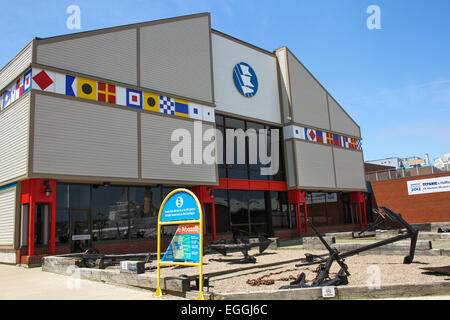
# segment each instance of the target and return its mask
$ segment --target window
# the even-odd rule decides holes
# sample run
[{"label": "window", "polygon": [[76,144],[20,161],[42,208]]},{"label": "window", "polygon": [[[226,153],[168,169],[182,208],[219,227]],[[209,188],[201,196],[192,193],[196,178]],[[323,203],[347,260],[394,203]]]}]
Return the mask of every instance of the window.
[{"label": "window", "polygon": [[248,206],[247,191],[239,190],[229,190],[229,202],[231,219],[231,223],[233,226],[236,225],[249,224],[248,210]]},{"label": "window", "polygon": [[271,202],[272,218],[272,222],[273,228],[278,229],[285,229],[292,228],[296,226],[296,222],[295,211],[289,210],[288,197],[287,192],[271,192]]},{"label": "window", "polygon": [[50,237],[50,205],[46,204],[37,204],[35,207],[35,217],[34,244],[37,246],[48,246]]},{"label": "window", "polygon": [[70,234],[69,227],[69,210],[67,209],[56,209],[56,236],[55,240],[57,244],[68,244]]},{"label": "window", "polygon": [[224,189],[214,189],[215,210],[216,220],[216,232],[221,233],[230,232],[230,221],[229,208],[228,195],[228,191]]},{"label": "window", "polygon": [[20,247],[24,247],[28,246],[28,242],[29,224],[29,204],[23,204],[21,207],[21,232]]},{"label": "window", "polygon": [[157,222],[161,200],[161,187],[130,187],[129,194],[130,225],[130,239],[157,239]]},{"label": "window", "polygon": [[93,241],[128,239],[128,187],[116,186],[97,186],[93,188],[93,202],[92,209]]},{"label": "window", "polygon": [[[70,208],[75,209],[73,208],[80,209],[86,209],[90,208],[90,192],[91,186],[89,185],[70,185],[69,192],[69,202]],[[63,201],[62,198],[61,201]]]}]

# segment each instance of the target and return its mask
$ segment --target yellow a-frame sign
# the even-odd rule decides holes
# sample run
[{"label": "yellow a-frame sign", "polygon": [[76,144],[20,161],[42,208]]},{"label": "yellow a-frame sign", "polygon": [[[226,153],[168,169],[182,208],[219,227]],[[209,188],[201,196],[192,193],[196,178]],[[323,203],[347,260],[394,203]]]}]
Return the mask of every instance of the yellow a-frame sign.
[{"label": "yellow a-frame sign", "polygon": [[[160,283],[160,265],[172,265],[195,266],[199,266],[199,289],[198,300],[204,300],[203,291],[203,215],[201,205],[194,193],[187,189],[180,188],[169,193],[164,200],[160,208],[158,217],[157,254],[157,287],[155,296],[161,296],[162,294]],[[179,225],[179,226],[173,238],[162,259],[161,258],[161,227],[169,225]]]}]

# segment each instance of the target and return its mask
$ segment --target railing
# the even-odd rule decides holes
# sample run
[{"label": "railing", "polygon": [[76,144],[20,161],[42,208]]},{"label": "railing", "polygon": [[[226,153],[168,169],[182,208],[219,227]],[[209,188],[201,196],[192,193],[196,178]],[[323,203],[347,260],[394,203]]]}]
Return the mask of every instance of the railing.
[{"label": "railing", "polygon": [[450,165],[445,165],[444,169],[440,169],[433,166],[426,166],[409,168],[395,169],[378,171],[366,174],[366,181],[372,182],[373,181],[382,181],[396,179],[412,177],[450,172]]}]

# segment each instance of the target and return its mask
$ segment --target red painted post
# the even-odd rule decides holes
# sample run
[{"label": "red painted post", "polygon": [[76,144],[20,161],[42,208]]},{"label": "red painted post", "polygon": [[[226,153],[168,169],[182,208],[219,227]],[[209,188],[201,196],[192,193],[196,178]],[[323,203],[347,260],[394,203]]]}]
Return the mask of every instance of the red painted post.
[{"label": "red painted post", "polygon": [[308,215],[307,212],[307,204],[305,200],[304,205],[304,212],[305,228],[305,232],[308,233],[309,231]]},{"label": "red painted post", "polygon": [[211,203],[212,209],[212,236],[213,236],[212,240],[215,241],[216,241],[217,237],[216,236],[216,224],[215,207],[215,201],[213,198]]},{"label": "red painted post", "polygon": [[51,221],[50,240],[50,254],[55,254],[56,240],[56,201],[52,201],[51,206],[51,216],[50,221]]},{"label": "red painted post", "polygon": [[300,203],[296,203],[297,220],[298,222],[298,230],[300,236],[302,232],[302,230],[301,216],[300,207]]},{"label": "red painted post", "polygon": [[364,221],[366,226],[368,226],[367,222],[367,218],[366,205],[364,197],[364,196],[363,194],[363,198],[364,202],[363,200],[364,215]]},{"label": "red painted post", "polygon": [[35,207],[34,198],[30,193],[29,200],[29,225],[28,246],[28,256],[33,256],[34,254],[34,239],[35,229],[34,231],[35,223]]},{"label": "red painted post", "polygon": [[358,202],[357,205],[358,206],[359,220],[360,228],[364,227],[363,226],[362,217],[361,206],[361,202]]}]

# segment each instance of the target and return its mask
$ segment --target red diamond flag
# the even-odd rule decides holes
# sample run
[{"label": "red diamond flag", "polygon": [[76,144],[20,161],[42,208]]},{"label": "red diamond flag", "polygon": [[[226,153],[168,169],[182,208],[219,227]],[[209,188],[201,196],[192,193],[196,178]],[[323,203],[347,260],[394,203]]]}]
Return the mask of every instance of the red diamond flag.
[{"label": "red diamond flag", "polygon": [[53,79],[48,75],[46,71],[42,70],[42,71],[36,74],[33,78],[33,80],[41,90],[45,91],[46,90],[54,83]]}]

